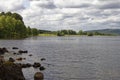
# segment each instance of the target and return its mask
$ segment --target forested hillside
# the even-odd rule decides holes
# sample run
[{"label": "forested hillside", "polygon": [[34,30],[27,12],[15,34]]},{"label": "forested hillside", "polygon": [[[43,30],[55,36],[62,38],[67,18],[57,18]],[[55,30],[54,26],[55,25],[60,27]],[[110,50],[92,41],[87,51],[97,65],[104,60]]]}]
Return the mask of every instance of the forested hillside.
[{"label": "forested hillside", "polygon": [[120,35],[120,29],[103,29],[99,30],[95,30],[85,31],[88,32],[97,32],[103,34],[111,34],[116,35]]}]

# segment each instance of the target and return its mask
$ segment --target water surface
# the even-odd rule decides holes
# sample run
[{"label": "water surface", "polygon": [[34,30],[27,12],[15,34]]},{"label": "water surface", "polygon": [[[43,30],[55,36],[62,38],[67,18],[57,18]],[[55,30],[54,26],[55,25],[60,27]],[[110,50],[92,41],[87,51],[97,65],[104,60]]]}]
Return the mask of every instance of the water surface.
[{"label": "water surface", "polygon": [[[6,47],[11,50],[11,47],[15,46],[20,48],[21,49],[28,50],[30,55],[31,54],[33,54],[32,58],[28,56],[28,54],[22,55],[22,57],[26,57],[26,60],[23,61],[23,63],[25,62],[34,63],[35,61],[39,62],[41,62],[41,64],[46,67],[46,70],[45,71],[41,71],[43,72],[45,76],[45,80],[120,80],[120,37],[100,37],[102,36],[94,37],[87,37],[83,36],[85,37],[33,37],[22,40],[0,40],[0,47]],[[26,80],[33,80],[33,76],[36,71],[40,71],[38,69],[30,68],[26,69],[23,69],[24,74],[26,78]],[[5,55],[7,56],[11,56],[15,58],[20,56],[14,56],[10,54]],[[44,57],[45,59],[46,57],[46,61],[42,61],[42,62],[39,60]]]}]

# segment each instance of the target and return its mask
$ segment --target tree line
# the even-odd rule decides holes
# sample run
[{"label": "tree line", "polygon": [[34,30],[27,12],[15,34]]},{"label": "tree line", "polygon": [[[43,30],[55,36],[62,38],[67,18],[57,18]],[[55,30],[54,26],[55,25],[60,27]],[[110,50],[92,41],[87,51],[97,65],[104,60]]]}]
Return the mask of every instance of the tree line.
[{"label": "tree line", "polygon": [[26,27],[23,21],[23,20],[22,16],[16,13],[7,12],[5,13],[6,12],[1,12],[0,15],[0,38],[9,39],[10,39],[25,38],[29,36],[34,36],[39,34],[39,30],[35,28]]},{"label": "tree line", "polygon": [[65,30],[52,31],[40,30],[39,29],[39,33],[42,34],[53,34],[59,36],[72,35],[85,35],[89,36],[100,35],[104,36],[105,35],[112,35],[110,34],[106,34],[98,32],[94,32],[84,31],[80,30],[77,32],[73,30],[67,30],[63,29]]}]

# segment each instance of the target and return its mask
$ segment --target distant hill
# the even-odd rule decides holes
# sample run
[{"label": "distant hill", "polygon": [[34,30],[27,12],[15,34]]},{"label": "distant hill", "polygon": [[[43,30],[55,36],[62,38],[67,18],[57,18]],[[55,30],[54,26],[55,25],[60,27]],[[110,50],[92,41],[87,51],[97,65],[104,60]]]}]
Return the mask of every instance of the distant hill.
[{"label": "distant hill", "polygon": [[120,35],[120,29],[102,29],[100,30],[94,30],[84,31],[87,32],[97,32],[107,34],[111,34]]}]

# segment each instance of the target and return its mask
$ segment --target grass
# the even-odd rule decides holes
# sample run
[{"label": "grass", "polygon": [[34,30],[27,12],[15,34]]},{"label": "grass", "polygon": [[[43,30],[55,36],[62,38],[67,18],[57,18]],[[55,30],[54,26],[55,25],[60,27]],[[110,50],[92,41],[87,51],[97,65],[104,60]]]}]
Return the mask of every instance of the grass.
[{"label": "grass", "polygon": [[[38,36],[46,37],[57,36],[56,34],[51,34],[45,33],[43,34],[39,34]],[[87,35],[63,35],[67,37],[76,36],[80,37],[81,36],[89,36]],[[115,34],[110,35],[106,34],[107,35],[92,35],[95,36],[119,36],[117,35],[113,35]]]},{"label": "grass", "polygon": [[37,36],[57,36],[54,34],[40,34]]},{"label": "grass", "polygon": [[2,64],[6,66],[11,66],[15,64],[12,62],[7,61]]}]

